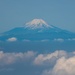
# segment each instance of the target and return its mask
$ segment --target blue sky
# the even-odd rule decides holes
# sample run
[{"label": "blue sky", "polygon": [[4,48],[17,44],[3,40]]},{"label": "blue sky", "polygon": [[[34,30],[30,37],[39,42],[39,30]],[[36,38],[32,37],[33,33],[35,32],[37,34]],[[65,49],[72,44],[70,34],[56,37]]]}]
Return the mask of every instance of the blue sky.
[{"label": "blue sky", "polygon": [[52,24],[61,28],[69,30],[75,32],[75,0],[0,0],[0,32],[3,32],[10,29],[15,28],[13,27],[23,26],[24,24],[25,23],[35,18],[40,18],[44,19],[47,23]]}]

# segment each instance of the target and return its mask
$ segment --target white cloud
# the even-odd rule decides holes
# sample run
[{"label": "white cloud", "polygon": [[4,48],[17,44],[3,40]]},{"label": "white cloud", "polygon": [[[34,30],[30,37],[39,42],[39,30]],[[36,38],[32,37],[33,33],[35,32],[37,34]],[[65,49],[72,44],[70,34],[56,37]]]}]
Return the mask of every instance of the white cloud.
[{"label": "white cloud", "polygon": [[63,56],[66,56],[68,54],[66,52],[61,50],[62,51],[56,51],[52,53],[46,54],[40,54],[35,58],[34,63],[34,64],[39,65],[46,64],[44,63],[48,62],[50,63],[51,61],[51,63],[55,61],[57,59]]},{"label": "white cloud", "polygon": [[[63,53],[58,53],[60,54],[59,56],[60,56],[57,60],[56,58],[56,62],[53,67],[54,68],[46,69],[44,70],[42,74],[43,75],[75,75],[75,53],[74,55],[75,52],[71,52],[71,53],[64,53],[62,56],[61,54],[62,54]],[[65,54],[66,54],[65,56],[64,54]]]},{"label": "white cloud", "polygon": [[12,38],[8,38],[7,41],[12,42],[17,41],[17,38],[15,37],[10,37]]},{"label": "white cloud", "polygon": [[53,75],[75,75],[75,56],[73,57],[71,57],[67,59],[64,57],[60,58],[57,62],[53,69]]},{"label": "white cloud", "polygon": [[72,53],[75,54],[75,51]]},{"label": "white cloud", "polygon": [[[32,51],[24,52],[25,53],[21,52],[15,53],[16,52],[10,53],[6,53],[8,52],[4,53],[3,51],[0,51],[0,66],[3,66],[8,65],[6,66],[13,64],[13,66],[15,62],[16,63],[18,64],[19,62],[23,62],[24,64],[23,65],[27,64],[24,62],[27,62],[29,64],[25,66],[27,66],[31,64],[33,65],[31,66],[35,66],[35,70],[39,70],[38,71],[38,73],[41,65],[43,67],[44,65],[44,70],[43,68],[41,72],[42,74],[40,75],[75,75],[75,52],[67,52],[63,50],[56,50],[55,52],[51,53],[37,54],[35,54],[37,53]],[[23,63],[20,63],[20,64],[21,65]],[[38,69],[37,68],[38,65]]]},{"label": "white cloud", "polygon": [[29,60],[34,57],[35,53],[36,52],[30,51],[24,53],[18,52],[20,53],[5,53],[2,51],[0,51],[0,65],[7,65],[12,64],[16,62],[24,60],[23,61]]},{"label": "white cloud", "polygon": [[51,70],[52,69],[43,71],[43,75],[75,75],[75,56],[68,58],[62,57],[59,59],[58,59],[56,64],[55,64],[53,69]]},{"label": "white cloud", "polygon": [[54,39],[54,41],[63,42],[65,40],[61,38],[57,38],[59,39]]},{"label": "white cloud", "polygon": [[0,65],[5,64],[6,65],[7,64],[11,64],[19,61],[20,60],[25,60],[26,61],[32,59],[30,58],[34,58],[33,63],[36,65],[42,65],[47,63],[51,64],[49,63],[52,63],[61,57],[64,56],[65,56],[66,58],[67,54],[65,51],[59,50],[61,51],[56,51],[52,53],[46,54],[40,54],[36,55],[36,52],[30,51],[23,53],[22,52],[16,53],[5,53],[2,51],[0,51]]}]

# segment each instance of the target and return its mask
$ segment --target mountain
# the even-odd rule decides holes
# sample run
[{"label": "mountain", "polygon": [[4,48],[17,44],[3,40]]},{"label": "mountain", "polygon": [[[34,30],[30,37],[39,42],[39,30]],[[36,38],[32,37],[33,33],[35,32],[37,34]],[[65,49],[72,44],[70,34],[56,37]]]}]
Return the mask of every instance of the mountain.
[{"label": "mountain", "polygon": [[64,30],[54,26],[55,25],[50,25],[43,20],[41,19],[35,19],[31,21],[27,23],[26,23],[24,27],[17,27],[13,29],[0,34],[0,41],[17,41],[15,40],[21,41],[25,40],[26,41],[30,41],[28,40],[32,41],[45,40],[63,39],[65,40],[69,39],[71,39],[75,38],[75,33],[70,32],[66,30]]}]

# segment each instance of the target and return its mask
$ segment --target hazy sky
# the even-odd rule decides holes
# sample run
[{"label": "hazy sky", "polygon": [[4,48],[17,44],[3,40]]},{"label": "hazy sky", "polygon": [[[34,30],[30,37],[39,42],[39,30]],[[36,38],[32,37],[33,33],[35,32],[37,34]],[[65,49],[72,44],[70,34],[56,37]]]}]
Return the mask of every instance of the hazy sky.
[{"label": "hazy sky", "polygon": [[52,24],[61,28],[68,29],[66,30],[74,31],[75,33],[75,0],[0,0],[0,32],[4,32],[5,31],[13,28],[19,26],[23,26],[24,24],[25,23],[35,18],[41,18],[45,20],[48,24]]}]

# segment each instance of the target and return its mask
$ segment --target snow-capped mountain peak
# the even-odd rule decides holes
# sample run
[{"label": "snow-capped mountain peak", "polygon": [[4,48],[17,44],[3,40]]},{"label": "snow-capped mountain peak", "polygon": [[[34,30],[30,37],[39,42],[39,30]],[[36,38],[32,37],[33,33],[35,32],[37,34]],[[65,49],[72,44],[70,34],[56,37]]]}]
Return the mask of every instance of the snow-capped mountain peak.
[{"label": "snow-capped mountain peak", "polygon": [[52,40],[57,41],[55,40],[61,41],[69,39],[74,39],[75,37],[75,33],[70,32],[66,30],[64,30],[53,25],[51,25],[47,24],[44,20],[40,19],[35,19],[31,21],[27,23],[26,23],[25,27],[17,27],[15,28],[0,34],[1,35],[0,38],[1,41],[12,41],[10,42],[15,41],[19,41],[17,40],[21,41],[25,40],[26,41],[30,40],[31,41],[46,40],[47,39],[48,40]]},{"label": "snow-capped mountain peak", "polygon": [[25,24],[25,28],[37,29],[38,28],[48,28],[48,27],[52,28],[53,27],[49,25],[42,19],[33,19],[33,20]]}]

